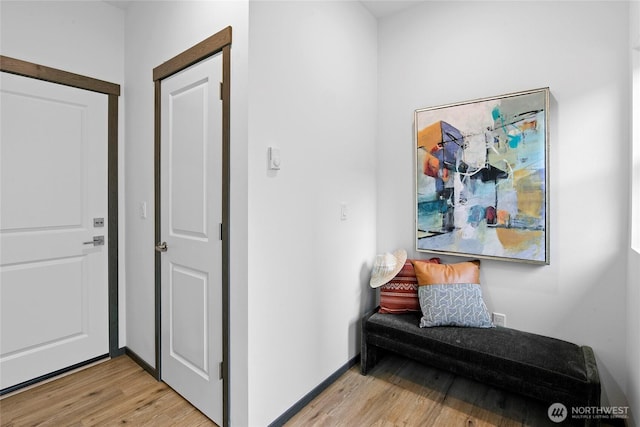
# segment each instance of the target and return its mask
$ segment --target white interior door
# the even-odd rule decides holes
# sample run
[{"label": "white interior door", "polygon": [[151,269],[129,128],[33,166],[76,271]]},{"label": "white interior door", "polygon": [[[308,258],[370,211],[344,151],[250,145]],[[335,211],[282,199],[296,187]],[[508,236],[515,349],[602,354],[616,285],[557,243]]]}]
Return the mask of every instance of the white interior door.
[{"label": "white interior door", "polygon": [[222,56],[216,55],[161,81],[161,234],[168,247],[161,260],[161,378],[217,424],[221,425],[223,386],[220,376],[220,364],[222,360],[222,242],[220,236],[220,226],[222,215],[222,105],[219,89],[222,78]]},{"label": "white interior door", "polygon": [[[6,388],[108,353],[108,255],[106,241],[108,223],[107,212],[107,96],[93,92],[0,72],[0,378],[0,388]],[[92,243],[94,236],[104,236],[105,244],[96,246]],[[103,218],[102,225],[94,226],[94,218]]]}]

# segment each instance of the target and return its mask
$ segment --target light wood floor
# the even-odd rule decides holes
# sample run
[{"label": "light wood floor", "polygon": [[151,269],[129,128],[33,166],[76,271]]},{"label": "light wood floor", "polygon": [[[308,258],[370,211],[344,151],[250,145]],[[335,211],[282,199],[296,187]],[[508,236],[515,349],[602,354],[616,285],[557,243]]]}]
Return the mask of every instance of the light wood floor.
[{"label": "light wood floor", "polygon": [[[286,427],[326,426],[331,427],[383,427],[400,426],[409,427],[558,426],[548,419],[545,405],[440,371],[397,356],[386,355],[367,377],[359,374],[359,365],[355,365],[286,423]],[[167,426],[216,426],[162,382],[158,382],[128,357],[122,356],[0,400],[0,425],[4,427],[33,426]]]},{"label": "light wood floor", "polygon": [[[299,426],[364,426],[389,427],[393,426],[458,427],[505,426],[558,426],[547,417],[548,407],[537,402],[474,382],[397,356],[386,355],[366,377],[359,374],[359,365],[354,366],[287,423],[286,427]],[[571,425],[563,422],[562,426]]]},{"label": "light wood floor", "polygon": [[126,355],[116,358],[22,392],[3,398],[0,402],[0,426],[5,427],[32,426],[120,426],[124,425],[161,427],[166,426],[216,426],[212,422],[164,383],[157,381]]}]

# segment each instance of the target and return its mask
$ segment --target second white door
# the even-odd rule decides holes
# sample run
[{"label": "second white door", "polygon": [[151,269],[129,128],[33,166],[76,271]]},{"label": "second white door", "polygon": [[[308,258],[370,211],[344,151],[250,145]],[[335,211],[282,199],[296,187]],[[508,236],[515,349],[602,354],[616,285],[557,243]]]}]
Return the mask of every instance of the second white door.
[{"label": "second white door", "polygon": [[222,359],[222,243],[220,232],[222,213],[222,104],[219,93],[222,76],[222,56],[216,55],[163,80],[161,84],[161,234],[168,250],[162,254],[161,269],[161,375],[163,380],[217,424],[222,425],[223,385],[220,373]]}]

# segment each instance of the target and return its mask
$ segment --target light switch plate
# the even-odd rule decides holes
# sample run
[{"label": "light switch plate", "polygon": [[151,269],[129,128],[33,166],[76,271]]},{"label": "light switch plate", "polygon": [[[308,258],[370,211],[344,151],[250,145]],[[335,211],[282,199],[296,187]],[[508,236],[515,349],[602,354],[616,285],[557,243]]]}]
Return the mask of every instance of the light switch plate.
[{"label": "light switch plate", "polygon": [[274,170],[279,170],[281,165],[280,149],[273,147],[269,147],[268,151],[269,159],[269,169]]}]

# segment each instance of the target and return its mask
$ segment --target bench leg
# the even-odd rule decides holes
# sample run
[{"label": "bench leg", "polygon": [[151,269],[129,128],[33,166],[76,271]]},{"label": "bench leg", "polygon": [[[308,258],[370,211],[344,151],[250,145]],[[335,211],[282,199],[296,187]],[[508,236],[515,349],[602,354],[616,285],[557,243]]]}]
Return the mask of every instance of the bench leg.
[{"label": "bench leg", "polygon": [[367,375],[370,370],[377,364],[378,360],[378,349],[374,346],[368,345],[363,341],[361,352],[361,364],[360,369],[362,375]]},{"label": "bench leg", "polygon": [[370,370],[374,367],[378,359],[378,348],[367,343],[367,321],[370,316],[377,312],[377,308],[370,311],[363,316],[360,327],[361,329],[361,339],[360,370],[362,375],[367,375]]}]

